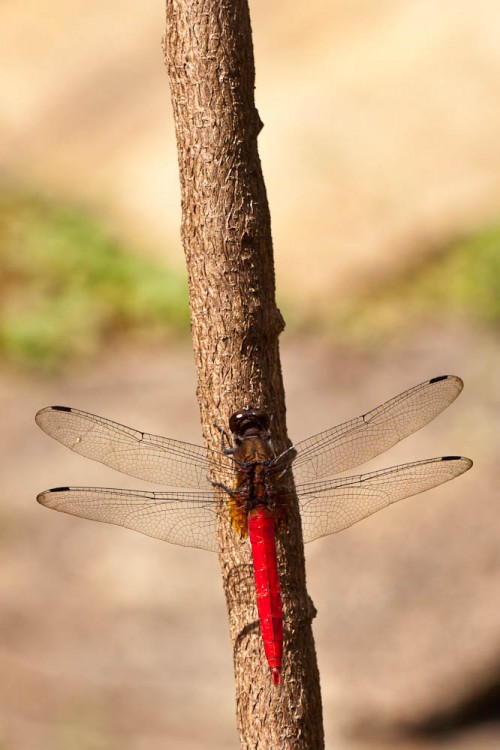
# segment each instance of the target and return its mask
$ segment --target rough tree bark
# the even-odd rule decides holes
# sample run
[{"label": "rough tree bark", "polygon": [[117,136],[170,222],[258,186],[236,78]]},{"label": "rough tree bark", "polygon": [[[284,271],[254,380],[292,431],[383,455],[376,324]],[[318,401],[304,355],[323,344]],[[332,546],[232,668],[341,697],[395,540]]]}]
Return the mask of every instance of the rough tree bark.
[{"label": "rough tree bark", "polygon": [[[198,378],[198,396],[205,439],[210,448],[220,447],[220,436],[214,424],[227,426],[228,416],[248,403],[273,413],[273,439],[278,449],[287,446],[284,394],[279,357],[278,338],[284,324],[276,305],[270,217],[257,147],[257,137],[262,126],[254,102],[254,66],[248,0],[166,0],[167,21],[164,47],[175,120],[182,196],[182,236],[189,276],[192,335]],[[324,746],[318,669],[311,626],[314,610],[306,593],[303,548],[298,510],[293,508],[286,538],[278,540],[278,558],[282,587],[285,634],[283,686],[273,687],[262,647],[246,545],[239,544],[224,514],[219,523],[221,564],[233,645],[237,698],[237,717],[242,749],[319,750]],[[221,475],[217,479],[230,483],[232,478]]]}]

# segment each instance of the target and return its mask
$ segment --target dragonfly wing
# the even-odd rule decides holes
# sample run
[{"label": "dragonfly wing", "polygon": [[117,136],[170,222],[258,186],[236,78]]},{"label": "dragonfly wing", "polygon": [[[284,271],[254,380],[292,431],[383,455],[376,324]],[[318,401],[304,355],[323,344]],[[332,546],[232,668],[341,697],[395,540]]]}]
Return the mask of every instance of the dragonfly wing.
[{"label": "dragonfly wing", "polygon": [[37,423],[44,432],[78,454],[102,463],[130,476],[162,484],[177,486],[210,488],[209,470],[217,461],[227,463],[227,458],[221,454],[209,454],[204,447],[141,432],[99,416],[68,407],[55,406],[45,408],[38,412],[35,418]]},{"label": "dragonfly wing", "polygon": [[301,485],[297,487],[305,543],[306,542],[343,530],[383,508],[405,498],[418,494],[450,480],[470,469],[472,460],[462,457],[443,457],[423,460],[356,476],[344,477],[332,480]]},{"label": "dragonfly wing", "polygon": [[97,488],[63,487],[43,491],[37,498],[38,502],[47,507],[79,517],[118,525],[170,543],[213,551],[217,551],[216,532],[216,506],[212,493],[169,493]]},{"label": "dragonfly wing", "polygon": [[[431,421],[457,398],[463,387],[463,381],[456,376],[440,376],[415,386],[365,414],[318,434],[295,445],[297,455],[293,463],[293,470],[296,481],[309,481],[348,470],[369,460],[387,450],[404,438],[418,430]],[[281,457],[277,457],[278,466]]]}]

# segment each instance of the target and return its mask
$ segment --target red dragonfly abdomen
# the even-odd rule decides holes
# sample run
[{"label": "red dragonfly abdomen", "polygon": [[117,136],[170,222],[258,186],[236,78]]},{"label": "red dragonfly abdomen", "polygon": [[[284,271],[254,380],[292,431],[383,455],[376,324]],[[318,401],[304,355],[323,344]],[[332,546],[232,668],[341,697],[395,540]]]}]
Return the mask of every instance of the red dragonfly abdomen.
[{"label": "red dragonfly abdomen", "polygon": [[276,686],[281,683],[281,675],[283,648],[283,623],[281,593],[276,554],[275,535],[275,527],[272,512],[264,505],[259,505],[248,513],[248,529],[252,552],[257,604],[263,643],[266,656],[272,674],[273,682]]}]

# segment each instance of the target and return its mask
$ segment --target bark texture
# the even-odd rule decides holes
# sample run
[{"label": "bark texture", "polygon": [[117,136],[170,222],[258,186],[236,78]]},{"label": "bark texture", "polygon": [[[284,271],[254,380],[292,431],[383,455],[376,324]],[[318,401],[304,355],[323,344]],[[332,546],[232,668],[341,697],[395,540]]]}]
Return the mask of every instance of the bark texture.
[{"label": "bark texture", "polygon": [[[205,439],[209,448],[220,448],[220,435],[214,424],[227,427],[228,416],[248,403],[272,413],[274,442],[278,451],[287,445],[284,394],[277,339],[284,325],[275,301],[275,283],[269,210],[257,147],[257,136],[262,126],[254,102],[254,66],[249,13],[246,0],[167,0],[167,22],[164,46],[175,120],[182,196],[182,236],[189,276],[192,333],[198,380],[198,397]],[[314,609],[307,596],[302,538],[297,508],[292,509],[287,538],[278,539],[278,557],[282,588],[285,634],[283,686],[273,687],[263,650],[257,617],[248,541],[242,543],[233,531],[225,513],[220,517],[220,557],[233,646],[237,697],[237,717],[242,749],[319,750],[324,746],[318,670],[311,626]],[[214,478],[229,484],[234,478],[222,475]]]}]

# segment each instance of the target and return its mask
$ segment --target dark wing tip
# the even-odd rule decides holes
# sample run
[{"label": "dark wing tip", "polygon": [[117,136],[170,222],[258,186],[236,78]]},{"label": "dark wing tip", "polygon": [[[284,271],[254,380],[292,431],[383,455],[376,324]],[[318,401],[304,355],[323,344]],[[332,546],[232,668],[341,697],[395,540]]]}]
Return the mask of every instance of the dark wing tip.
[{"label": "dark wing tip", "polygon": [[433,378],[428,381],[428,385],[432,385],[446,381],[449,381],[449,386],[451,387],[450,396],[452,395],[452,402],[460,394],[463,389],[464,385],[463,380],[459,376],[455,375],[441,375]]},{"label": "dark wing tip", "polygon": [[437,376],[429,380],[429,384],[432,384],[446,380],[454,380],[462,389],[464,384],[462,379],[458,376],[454,375],[440,375],[442,376]]},{"label": "dark wing tip", "polygon": [[431,379],[430,379],[429,383],[431,384],[447,379],[451,376],[446,375],[442,375],[440,376],[435,377]]},{"label": "dark wing tip", "polygon": [[466,457],[460,456],[445,456],[440,459],[443,461],[460,461],[464,463],[466,467],[464,470],[465,471],[469,470],[473,465],[473,461],[470,459]]},{"label": "dark wing tip", "polygon": [[73,411],[71,407],[64,406],[58,405],[54,405],[56,406],[51,406],[45,407],[41,409],[36,413],[35,417],[35,421],[40,425],[40,420],[46,413],[54,411],[60,411],[69,412]]},{"label": "dark wing tip", "polygon": [[65,492],[71,488],[67,487],[58,487],[46,490],[38,494],[36,499],[39,504],[45,505],[48,497],[54,493]]}]

